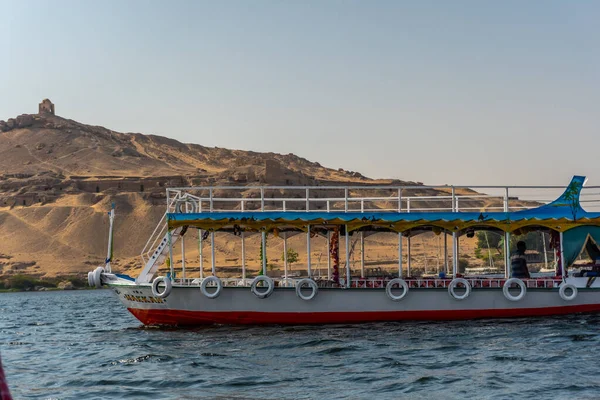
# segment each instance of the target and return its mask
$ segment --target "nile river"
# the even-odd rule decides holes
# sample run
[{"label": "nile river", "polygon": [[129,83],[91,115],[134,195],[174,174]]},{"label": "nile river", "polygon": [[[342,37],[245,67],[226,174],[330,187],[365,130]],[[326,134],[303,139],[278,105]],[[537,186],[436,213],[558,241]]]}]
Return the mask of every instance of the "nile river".
[{"label": "nile river", "polygon": [[591,315],[555,318],[433,323],[385,323],[358,325],[287,327],[237,327],[221,326],[190,330],[145,329],[122,306],[110,290],[0,294],[0,351],[13,396],[17,399],[185,399],[207,398],[272,399],[396,399],[483,398],[488,399],[558,398],[600,399],[600,324],[600,316]]}]

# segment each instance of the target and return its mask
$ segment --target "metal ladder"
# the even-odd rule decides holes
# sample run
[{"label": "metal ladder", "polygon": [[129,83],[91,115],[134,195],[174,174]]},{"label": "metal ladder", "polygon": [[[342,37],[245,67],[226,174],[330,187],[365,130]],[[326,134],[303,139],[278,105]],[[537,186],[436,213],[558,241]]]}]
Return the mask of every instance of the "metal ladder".
[{"label": "metal ladder", "polygon": [[[152,254],[146,262],[144,268],[140,274],[136,279],[136,283],[148,283],[161,265],[169,255],[168,232],[165,232],[164,236]],[[171,237],[172,245],[176,243],[180,237],[184,235],[187,227],[179,227],[171,232]]]}]

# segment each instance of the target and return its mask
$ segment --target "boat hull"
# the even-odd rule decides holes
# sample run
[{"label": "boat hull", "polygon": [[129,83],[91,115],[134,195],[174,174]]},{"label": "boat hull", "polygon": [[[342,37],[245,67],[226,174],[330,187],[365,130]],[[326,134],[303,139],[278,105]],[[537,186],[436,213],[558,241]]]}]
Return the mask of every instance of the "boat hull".
[{"label": "boat hull", "polygon": [[499,288],[474,289],[466,299],[458,300],[450,296],[446,288],[412,288],[402,300],[392,301],[383,289],[344,289],[322,288],[312,300],[303,300],[297,296],[294,288],[276,288],[269,298],[259,299],[246,287],[223,288],[219,298],[211,299],[204,296],[197,287],[173,287],[169,297],[163,300],[152,295],[151,287],[145,285],[113,286],[114,291],[130,312],[145,325],[195,326],[213,324],[329,324],[416,320],[463,320],[489,318],[533,317],[600,312],[600,290],[593,288],[580,289],[575,299],[567,301],[560,298],[558,289],[529,289],[521,301],[509,301]]}]

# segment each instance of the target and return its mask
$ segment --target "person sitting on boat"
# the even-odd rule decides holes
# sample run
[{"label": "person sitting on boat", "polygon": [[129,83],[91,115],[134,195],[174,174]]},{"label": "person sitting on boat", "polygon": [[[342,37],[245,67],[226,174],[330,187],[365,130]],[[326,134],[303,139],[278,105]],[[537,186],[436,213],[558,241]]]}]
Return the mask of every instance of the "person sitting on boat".
[{"label": "person sitting on boat", "polygon": [[511,257],[511,265],[512,277],[522,279],[527,278],[531,278],[530,274],[528,270],[527,263],[525,255],[526,247],[526,243],[523,241],[519,241],[517,244],[517,250]]}]

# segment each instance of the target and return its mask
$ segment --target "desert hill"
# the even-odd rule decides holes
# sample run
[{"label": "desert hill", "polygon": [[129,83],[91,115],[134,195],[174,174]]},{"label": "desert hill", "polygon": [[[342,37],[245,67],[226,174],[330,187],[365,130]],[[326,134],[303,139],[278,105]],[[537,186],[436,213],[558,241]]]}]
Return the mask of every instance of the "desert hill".
[{"label": "desert hill", "polygon": [[[117,211],[115,242],[116,269],[134,273],[140,266],[139,253],[164,211],[165,187],[196,185],[328,185],[341,184],[364,185],[419,185],[414,182],[394,180],[370,179],[357,172],[328,168],[292,154],[263,153],[215,148],[183,143],[162,136],[115,132],[107,128],[87,125],[54,115],[54,106],[45,109],[45,99],[38,114],[25,114],[0,123],[0,276],[21,273],[50,276],[86,272],[103,261],[106,252],[107,212],[112,202],[116,203]],[[237,244],[225,236],[218,239],[218,260],[221,265],[238,265]],[[381,237],[372,239],[372,246],[379,246],[373,254],[393,258],[395,242],[393,236],[388,239]],[[306,257],[301,238],[296,238],[301,260]],[[316,242],[314,258],[326,252]],[[448,193],[427,189],[431,195]],[[276,265],[279,257],[274,253],[270,258]],[[191,250],[188,257],[197,257],[197,251]],[[418,246],[427,247],[424,241]]]}]

